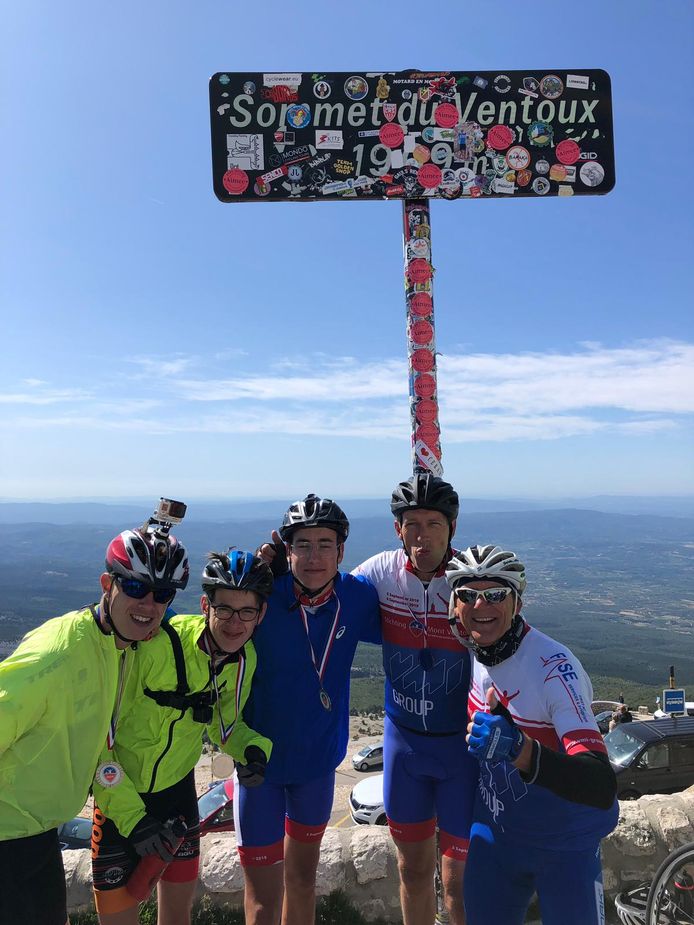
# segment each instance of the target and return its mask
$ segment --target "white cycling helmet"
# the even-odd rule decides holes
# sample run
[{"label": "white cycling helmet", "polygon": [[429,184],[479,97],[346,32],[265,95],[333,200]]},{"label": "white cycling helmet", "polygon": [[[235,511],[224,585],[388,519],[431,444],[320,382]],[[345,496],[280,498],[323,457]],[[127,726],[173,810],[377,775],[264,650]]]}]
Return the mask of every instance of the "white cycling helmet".
[{"label": "white cycling helmet", "polygon": [[512,588],[520,597],[526,588],[525,567],[513,552],[507,551],[498,546],[490,545],[481,546],[477,545],[455,554],[446,567],[446,578],[452,591],[470,581],[497,581]]},{"label": "white cycling helmet", "polygon": [[619,893],[615,898],[615,907],[619,918],[623,925],[646,925],[646,907],[649,890],[649,884],[645,883],[631,890]]}]

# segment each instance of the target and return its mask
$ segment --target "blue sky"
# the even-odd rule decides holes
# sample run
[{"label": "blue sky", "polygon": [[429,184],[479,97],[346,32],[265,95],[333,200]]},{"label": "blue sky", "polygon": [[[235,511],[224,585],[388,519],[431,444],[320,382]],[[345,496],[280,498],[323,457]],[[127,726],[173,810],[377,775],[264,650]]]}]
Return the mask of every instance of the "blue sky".
[{"label": "blue sky", "polygon": [[693,494],[694,326],[692,319],[692,149],[694,5],[688,0],[587,0],[573,7],[526,7],[504,0],[492,4],[399,2],[218,4],[170,2],[56,5],[25,0],[6,13],[2,54],[2,290],[0,498],[125,497],[160,494],[176,497],[288,497],[312,490],[337,497],[384,495],[411,470],[399,202],[220,204],[212,193],[207,82],[216,71],[460,70],[605,68],[612,76],[617,185],[606,197],[434,202],[432,230],[444,474],[467,496],[544,497],[602,493]]}]

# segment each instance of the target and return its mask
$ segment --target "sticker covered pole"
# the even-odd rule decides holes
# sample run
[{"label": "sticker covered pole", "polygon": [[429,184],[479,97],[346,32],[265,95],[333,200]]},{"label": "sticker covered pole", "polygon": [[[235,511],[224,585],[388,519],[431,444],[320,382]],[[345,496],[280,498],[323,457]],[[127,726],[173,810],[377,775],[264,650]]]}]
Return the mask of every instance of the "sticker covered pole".
[{"label": "sticker covered pole", "polygon": [[438,476],[442,475],[436,360],[433,297],[433,268],[431,260],[431,240],[430,209],[428,200],[413,199],[403,201],[403,237],[405,285],[407,309],[407,340],[413,468],[413,472],[430,471]]}]

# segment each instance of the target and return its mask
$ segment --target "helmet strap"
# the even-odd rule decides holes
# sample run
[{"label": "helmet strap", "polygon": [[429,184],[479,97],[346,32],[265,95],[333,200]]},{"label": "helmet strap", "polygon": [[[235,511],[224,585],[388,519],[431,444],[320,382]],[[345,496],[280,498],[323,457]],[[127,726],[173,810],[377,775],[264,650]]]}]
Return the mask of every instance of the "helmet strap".
[{"label": "helmet strap", "polygon": [[[297,598],[297,604],[310,607],[319,606],[327,601],[332,593],[332,586],[336,578],[339,573],[337,571],[334,576],[317,589],[311,589],[301,582],[292,571],[292,576],[295,586],[295,591]],[[323,595],[322,592],[326,591],[329,587],[329,592]],[[298,587],[300,593],[296,593]]]},{"label": "helmet strap", "polygon": [[213,634],[209,624],[209,609],[205,619],[205,627],[202,635],[207,639],[209,647],[213,657],[218,656],[224,656],[228,655],[219,644]]},{"label": "helmet strap", "polygon": [[141,640],[131,639],[121,634],[116,627],[111,616],[110,609],[110,601],[113,589],[113,585],[115,581],[115,575],[109,589],[108,596],[104,594],[102,599],[103,603],[103,607],[101,608],[105,621],[116,636],[123,642],[125,642],[129,645],[139,642]]}]

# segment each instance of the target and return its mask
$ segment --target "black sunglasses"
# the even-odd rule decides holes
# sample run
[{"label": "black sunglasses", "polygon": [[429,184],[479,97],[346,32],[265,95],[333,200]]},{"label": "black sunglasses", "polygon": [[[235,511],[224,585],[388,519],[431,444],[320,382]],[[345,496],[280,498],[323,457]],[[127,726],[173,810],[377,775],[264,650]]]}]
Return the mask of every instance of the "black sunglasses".
[{"label": "black sunglasses", "polygon": [[148,584],[137,579],[115,576],[119,586],[128,597],[139,600],[144,599],[151,591],[154,601],[159,604],[168,603],[175,597],[176,589],[168,587],[160,587],[156,588]]}]

